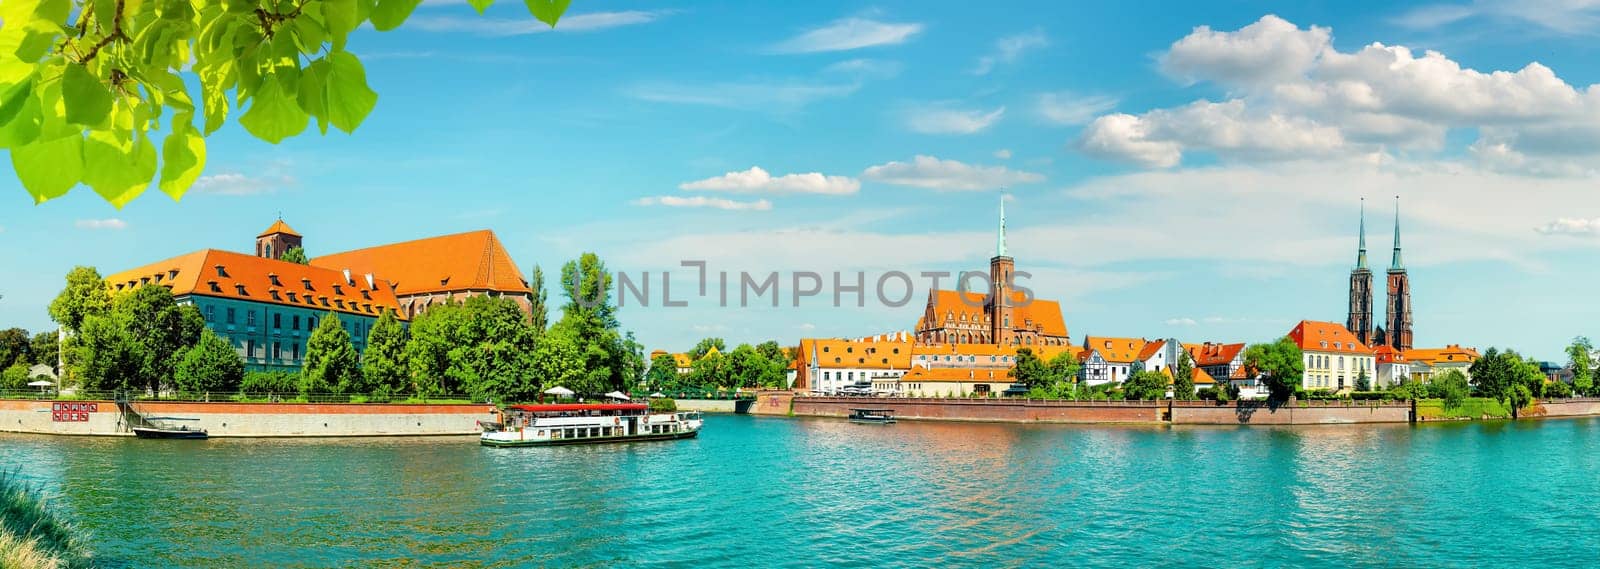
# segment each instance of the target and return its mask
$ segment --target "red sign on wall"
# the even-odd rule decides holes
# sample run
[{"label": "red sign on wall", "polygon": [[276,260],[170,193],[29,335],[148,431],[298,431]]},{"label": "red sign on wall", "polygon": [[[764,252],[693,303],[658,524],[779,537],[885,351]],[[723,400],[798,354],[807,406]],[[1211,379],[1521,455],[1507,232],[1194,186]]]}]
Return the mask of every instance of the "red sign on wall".
[{"label": "red sign on wall", "polygon": [[90,413],[98,412],[98,403],[52,402],[52,422],[88,422]]}]

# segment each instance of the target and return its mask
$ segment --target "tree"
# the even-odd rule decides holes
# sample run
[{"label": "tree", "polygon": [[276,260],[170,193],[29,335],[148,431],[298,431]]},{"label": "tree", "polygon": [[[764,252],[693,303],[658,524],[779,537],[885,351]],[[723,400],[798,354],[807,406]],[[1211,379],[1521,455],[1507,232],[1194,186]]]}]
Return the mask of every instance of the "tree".
[{"label": "tree", "polygon": [[659,390],[671,390],[679,388],[680,380],[675,359],[670,353],[659,353],[652,358],[646,378],[646,384],[650,389]]},{"label": "tree", "polygon": [[178,390],[191,393],[236,391],[242,384],[245,372],[243,360],[230,342],[213,333],[210,329],[203,329],[196,345],[184,350],[176,366],[174,382]]},{"label": "tree", "polygon": [[370,330],[361,360],[363,377],[374,393],[384,395],[397,394],[407,391],[410,386],[410,376],[406,358],[406,331],[391,308],[384,311]]},{"label": "tree", "polygon": [[570,333],[585,362],[583,368],[586,378],[580,384],[601,390],[593,393],[625,388],[639,380],[645,367],[642,348],[638,343],[619,331],[620,325],[616,316],[617,307],[611,297],[612,276],[595,253],[583,253],[579,258],[565,263],[561,270],[563,294],[566,298],[562,318],[553,328],[559,327]]},{"label": "tree", "polygon": [[205,327],[203,317],[193,305],[179,305],[168,288],[152,284],[138,287],[130,293],[121,294],[114,299],[112,311],[124,317],[118,321],[124,325],[140,359],[139,381],[131,387],[157,393],[169,386],[168,382],[175,376],[175,369],[182,352],[198,342],[201,332]]},{"label": "tree", "polygon": [[719,352],[726,353],[727,349],[725,341],[721,338],[709,337],[699,341],[689,353],[691,360],[697,360],[707,355],[713,348]]},{"label": "tree", "polygon": [[1504,403],[1510,398],[1515,379],[1514,369],[1511,360],[1501,353],[1497,348],[1491,347],[1469,366],[1469,372],[1478,391],[1482,396],[1494,398]]},{"label": "tree", "polygon": [[27,384],[31,381],[28,375],[29,370],[27,365],[20,363],[4,367],[3,372],[0,372],[0,389],[9,390],[23,390],[28,388]]},{"label": "tree", "polygon": [[283,261],[305,265],[310,264],[303,247],[295,246],[283,252],[280,258]]},{"label": "tree", "polygon": [[1371,388],[1371,382],[1369,377],[1365,368],[1361,368],[1358,372],[1354,382],[1354,391],[1369,391]]},{"label": "tree", "polygon": [[451,380],[448,371],[451,364],[450,352],[454,347],[463,343],[467,316],[464,310],[457,304],[446,304],[433,307],[415,318],[410,327],[410,337],[404,349],[404,358],[407,363],[411,382],[419,395],[433,395],[459,392],[458,386]]},{"label": "tree", "polygon": [[729,385],[731,381],[731,373],[725,362],[725,356],[718,354],[710,354],[693,361],[689,378],[692,385],[704,387],[720,387]]},{"label": "tree", "polygon": [[1391,388],[1390,392],[1397,398],[1403,400],[1412,400],[1421,399],[1429,396],[1430,390],[1428,385],[1408,379],[1402,379],[1400,383]]},{"label": "tree", "polygon": [[80,323],[80,330],[73,343],[75,366],[79,371],[83,388],[92,391],[124,391],[131,390],[144,383],[141,374],[142,358],[134,341],[128,331],[128,315],[119,313],[91,315]]},{"label": "tree", "polygon": [[1050,359],[1047,367],[1051,383],[1052,396],[1061,397],[1077,390],[1077,379],[1081,368],[1081,364],[1074,353],[1070,351],[1064,351]]},{"label": "tree", "polygon": [[544,275],[541,267],[536,264],[533,268],[530,286],[532,293],[530,304],[530,321],[536,333],[542,335],[548,330],[548,323],[547,293],[544,281]]},{"label": "tree", "polygon": [[1374,340],[1372,346],[1378,346],[1387,344],[1386,332],[1382,326],[1377,326],[1374,331]]},{"label": "tree", "polygon": [[103,314],[109,311],[111,306],[111,299],[104,279],[94,267],[77,266],[66,274],[66,286],[49,305],[48,311],[53,320],[62,326],[70,333],[76,333],[81,329],[84,319],[90,315]]},{"label": "tree", "polygon": [[0,369],[7,368],[16,363],[27,363],[31,361],[30,349],[31,345],[31,338],[27,330],[20,328],[0,329]]},{"label": "tree", "polygon": [[537,336],[520,307],[515,301],[504,297],[473,296],[460,306],[466,317],[460,322],[465,328],[456,334],[458,344],[450,348],[446,375],[476,400],[531,400],[538,395],[539,382],[532,372],[531,358],[536,347]]},{"label": "tree", "polygon": [[1159,372],[1141,370],[1132,374],[1128,380],[1123,383],[1123,387],[1125,398],[1131,400],[1155,400],[1164,399],[1168,384],[1166,375]]},{"label": "tree", "polygon": [[300,380],[300,390],[302,394],[343,393],[361,392],[362,382],[360,375],[359,357],[353,345],[349,334],[342,324],[337,313],[331,311],[323,316],[307,341],[303,368]]},{"label": "tree", "polygon": [[1285,401],[1294,393],[1294,389],[1302,380],[1304,373],[1304,363],[1302,351],[1293,341],[1286,337],[1271,343],[1250,345],[1246,350],[1244,366],[1251,375],[1261,377],[1269,389],[1269,396],[1275,401]]},{"label": "tree", "polygon": [[1193,377],[1193,360],[1187,350],[1179,349],[1177,362],[1173,368],[1173,388],[1174,398],[1180,400],[1192,400],[1197,398]]},{"label": "tree", "polygon": [[31,363],[47,365],[58,373],[60,344],[57,330],[48,332],[40,332],[34,335],[30,341],[29,355]]},{"label": "tree", "polygon": [[[369,88],[361,61],[345,49],[349,33],[365,25],[382,32],[401,26],[419,0],[352,0],[313,2],[242,0],[227,2],[133,2],[102,0],[8,0],[0,5],[0,45],[6,46],[0,60],[0,145],[9,148],[16,176],[36,203],[62,196],[81,182],[118,208],[140,195],[153,181],[173,199],[181,198],[205,169],[207,137],[234,115],[247,133],[274,144],[305,131],[313,117],[324,135],[329,125],[348,133],[357,128],[377,103],[377,94]],[[529,1],[525,3],[536,19],[553,26],[570,1]],[[481,13],[493,0],[474,0],[470,3]]]},{"label": "tree", "polygon": [[1586,337],[1580,336],[1575,338],[1566,350],[1569,360],[1569,367],[1573,374],[1573,388],[1578,394],[1589,395],[1594,393],[1593,355],[1595,351],[1592,342]]},{"label": "tree", "polygon": [[1031,390],[1037,388],[1045,388],[1050,382],[1050,371],[1047,365],[1035,355],[1031,348],[1019,348],[1016,353],[1015,364],[1009,372],[1009,376],[1014,383],[1022,384]]},{"label": "tree", "polygon": [[588,377],[583,368],[584,362],[583,356],[570,332],[564,328],[553,328],[550,332],[540,337],[532,359],[533,376],[542,382],[542,386],[560,386],[579,391],[579,385]]},{"label": "tree", "polygon": [[1443,372],[1434,377],[1429,387],[1430,395],[1442,399],[1446,409],[1452,410],[1460,408],[1470,393],[1467,377],[1459,370],[1451,369]]}]

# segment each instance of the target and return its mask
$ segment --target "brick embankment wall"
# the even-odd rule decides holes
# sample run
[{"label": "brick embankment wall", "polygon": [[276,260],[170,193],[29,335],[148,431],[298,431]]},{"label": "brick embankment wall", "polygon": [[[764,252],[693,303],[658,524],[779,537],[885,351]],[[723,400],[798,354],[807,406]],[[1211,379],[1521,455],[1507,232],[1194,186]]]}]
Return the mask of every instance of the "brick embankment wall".
[{"label": "brick embankment wall", "polygon": [[677,409],[681,411],[694,411],[720,413],[736,413],[736,400],[690,399],[674,399]]},{"label": "brick embankment wall", "polygon": [[[1163,423],[1167,407],[1164,402],[1103,402],[1031,401],[1012,399],[862,398],[798,397],[793,399],[794,415],[846,417],[852,408],[873,408],[892,409],[896,418],[962,421],[1077,423]],[[758,409],[765,404],[764,400],[758,400]]]},{"label": "brick embankment wall", "polygon": [[1404,423],[1410,421],[1410,404],[1403,402],[1361,402],[1319,401],[1295,402],[1272,407],[1263,401],[1243,401],[1222,405],[1207,401],[1172,402],[1172,424],[1217,425],[1241,424],[1262,425],[1296,425],[1374,423]]},{"label": "brick embankment wall", "polygon": [[791,414],[791,403],[795,398],[794,393],[785,391],[764,391],[758,393],[755,401],[748,411],[752,414],[759,415],[773,415],[786,416]]},{"label": "brick embankment wall", "polygon": [[1519,412],[1519,417],[1526,418],[1544,417],[1548,418],[1590,416],[1600,416],[1600,398],[1575,398],[1563,400],[1541,400]]},{"label": "brick embankment wall", "polygon": [[[481,432],[477,422],[497,420],[496,408],[491,405],[230,403],[177,402],[138,402],[133,407],[147,419],[173,426],[186,426],[192,430],[206,430],[211,437],[308,437],[473,435]],[[75,401],[65,402],[14,400],[0,400],[0,431],[45,434],[118,436],[132,434],[116,404],[111,401]]]}]

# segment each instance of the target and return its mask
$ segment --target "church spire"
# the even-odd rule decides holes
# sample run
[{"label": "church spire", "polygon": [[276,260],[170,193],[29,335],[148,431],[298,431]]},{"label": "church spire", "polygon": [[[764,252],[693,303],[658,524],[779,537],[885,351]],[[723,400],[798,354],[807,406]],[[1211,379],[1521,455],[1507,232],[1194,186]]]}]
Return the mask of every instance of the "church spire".
[{"label": "church spire", "polygon": [[1000,200],[997,245],[997,257],[1006,257],[1005,231],[1005,216],[1004,209],[1005,195],[1002,194]]},{"label": "church spire", "polygon": [[1396,196],[1395,209],[1395,222],[1393,248],[1392,261],[1390,270],[1403,270],[1402,252],[1401,245],[1399,215],[1399,196]]},{"label": "church spire", "polygon": [[1368,269],[1367,247],[1365,238],[1364,217],[1364,197],[1361,200],[1361,206],[1359,238],[1359,247],[1357,269]]}]

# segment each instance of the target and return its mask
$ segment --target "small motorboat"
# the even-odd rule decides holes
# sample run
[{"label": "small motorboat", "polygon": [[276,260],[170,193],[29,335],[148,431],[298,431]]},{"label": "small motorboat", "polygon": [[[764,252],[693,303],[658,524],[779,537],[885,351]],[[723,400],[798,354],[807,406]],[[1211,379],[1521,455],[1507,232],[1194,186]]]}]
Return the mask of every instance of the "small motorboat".
[{"label": "small motorboat", "polygon": [[149,427],[133,427],[132,430],[137,438],[160,439],[208,439],[208,433],[204,430],[190,430],[186,425],[175,428]]},{"label": "small motorboat", "polygon": [[893,409],[880,409],[852,408],[849,418],[850,422],[854,423],[873,424],[891,424],[896,422],[893,413]]}]

